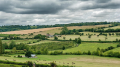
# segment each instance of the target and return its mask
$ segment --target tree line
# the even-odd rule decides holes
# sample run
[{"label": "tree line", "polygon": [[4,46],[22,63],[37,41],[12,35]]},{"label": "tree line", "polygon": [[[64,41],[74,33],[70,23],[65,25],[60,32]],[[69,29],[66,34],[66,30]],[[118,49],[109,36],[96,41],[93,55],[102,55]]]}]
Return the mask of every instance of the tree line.
[{"label": "tree line", "polygon": [[44,28],[57,27],[71,26],[83,26],[96,25],[110,24],[112,24],[114,26],[120,25],[120,22],[83,22],[79,23],[74,23],[66,24],[62,24],[48,25],[24,25],[26,26],[20,25],[6,25],[0,26],[0,32],[13,31],[18,30],[22,30],[33,29]]}]

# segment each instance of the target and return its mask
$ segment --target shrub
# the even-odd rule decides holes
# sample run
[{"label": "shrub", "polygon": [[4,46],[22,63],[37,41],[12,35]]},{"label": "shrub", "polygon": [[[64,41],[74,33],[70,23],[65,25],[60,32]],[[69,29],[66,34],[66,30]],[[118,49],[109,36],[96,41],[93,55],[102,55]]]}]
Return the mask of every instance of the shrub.
[{"label": "shrub", "polygon": [[25,55],[27,57],[31,57],[31,54],[33,54],[29,51],[27,51]]},{"label": "shrub", "polygon": [[30,67],[34,66],[32,65],[34,64],[30,61],[27,61],[27,65]]},{"label": "shrub", "polygon": [[56,63],[52,62],[50,63],[51,67],[57,67]]}]

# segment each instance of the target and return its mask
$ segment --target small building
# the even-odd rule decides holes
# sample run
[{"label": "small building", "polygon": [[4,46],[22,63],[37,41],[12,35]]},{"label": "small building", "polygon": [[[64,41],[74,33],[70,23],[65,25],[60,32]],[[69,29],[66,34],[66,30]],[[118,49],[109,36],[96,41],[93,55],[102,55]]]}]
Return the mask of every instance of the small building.
[{"label": "small building", "polygon": [[35,58],[37,56],[35,54],[31,54],[31,58]]}]

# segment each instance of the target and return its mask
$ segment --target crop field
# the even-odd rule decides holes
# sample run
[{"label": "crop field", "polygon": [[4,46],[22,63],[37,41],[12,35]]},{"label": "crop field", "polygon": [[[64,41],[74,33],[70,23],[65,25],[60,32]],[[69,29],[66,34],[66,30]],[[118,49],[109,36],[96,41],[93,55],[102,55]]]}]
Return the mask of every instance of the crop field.
[{"label": "crop field", "polygon": [[[30,61],[35,62],[41,64],[49,63],[54,61],[55,62],[56,60],[56,64],[59,65],[66,65],[70,66],[83,67],[119,67],[120,66],[119,62],[120,64],[120,59],[115,58],[103,57],[94,56],[84,55],[37,55],[37,58],[24,58],[26,57],[20,58],[15,58],[13,57],[18,55],[9,55],[12,57],[8,57],[0,56],[1,61],[2,60],[5,60],[6,59],[10,61],[13,61],[13,59],[17,61],[14,62],[23,62]],[[76,64],[72,65],[72,63],[73,62]],[[42,61],[45,60],[47,61]]]},{"label": "crop field", "polygon": [[108,24],[106,25],[100,25],[88,26],[74,26],[66,27],[70,30],[77,29],[88,29],[93,28],[104,27],[108,27],[110,25]]},{"label": "crop field", "polygon": [[54,27],[52,28],[45,28],[37,29],[25,30],[16,31],[4,32],[0,32],[3,34],[26,34],[36,32],[45,31],[54,29],[58,28],[62,28],[60,27]]},{"label": "crop field", "polygon": [[[63,37],[65,37],[65,40],[69,40],[71,37],[72,40],[76,40],[74,39],[80,37],[82,41],[99,41],[99,39],[102,41],[111,41],[116,41],[116,39],[120,39],[120,36],[107,36],[107,38],[106,40],[105,39],[106,36],[100,35],[98,38],[97,35],[92,35],[91,38],[87,38],[89,37],[85,35],[84,36],[76,35],[62,35],[62,37],[58,37],[59,40],[64,40]],[[53,36],[52,38],[48,38],[51,40],[55,39],[54,38]]]}]

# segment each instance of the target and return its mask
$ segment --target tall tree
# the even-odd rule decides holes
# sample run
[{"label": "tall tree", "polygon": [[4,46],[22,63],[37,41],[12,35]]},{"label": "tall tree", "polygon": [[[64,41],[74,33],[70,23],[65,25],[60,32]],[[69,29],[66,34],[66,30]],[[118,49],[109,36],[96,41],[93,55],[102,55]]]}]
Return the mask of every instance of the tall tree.
[{"label": "tall tree", "polygon": [[2,54],[3,50],[2,46],[2,42],[0,38],[0,54]]}]

